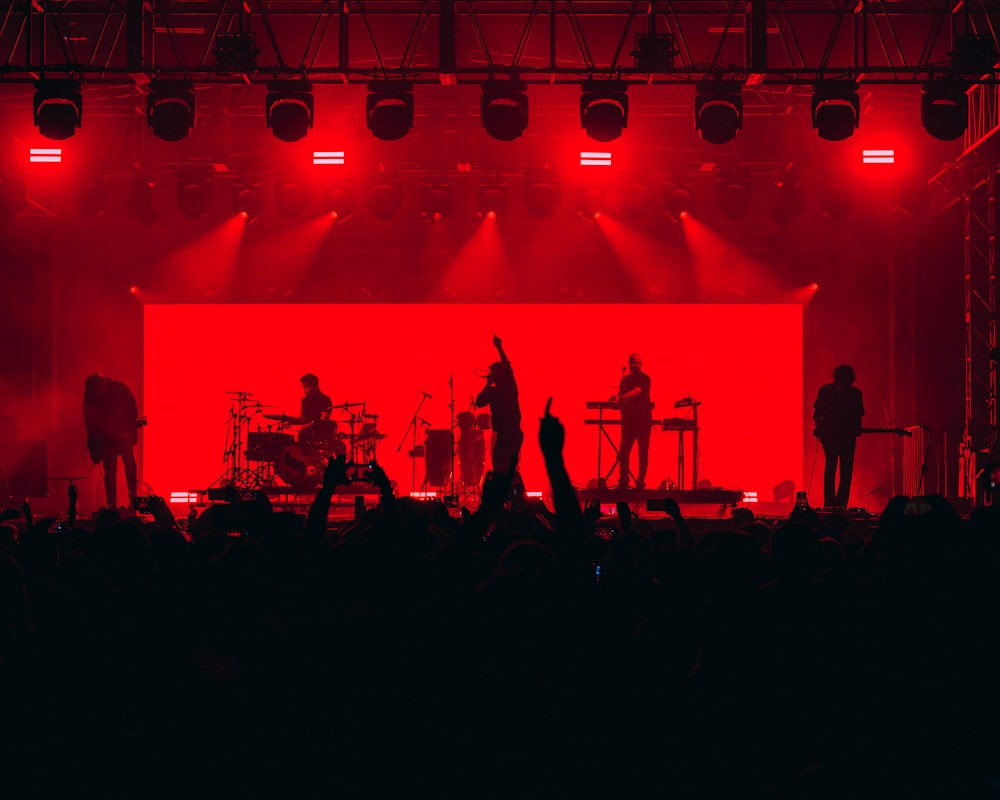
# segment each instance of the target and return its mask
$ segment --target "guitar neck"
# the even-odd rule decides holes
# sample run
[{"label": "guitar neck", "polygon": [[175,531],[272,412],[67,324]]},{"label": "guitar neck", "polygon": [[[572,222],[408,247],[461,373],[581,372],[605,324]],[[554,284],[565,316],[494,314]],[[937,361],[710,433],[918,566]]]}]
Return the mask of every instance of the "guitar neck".
[{"label": "guitar neck", "polygon": [[902,428],[861,428],[861,434],[877,433],[884,434],[894,434],[898,436],[912,436],[912,432]]}]

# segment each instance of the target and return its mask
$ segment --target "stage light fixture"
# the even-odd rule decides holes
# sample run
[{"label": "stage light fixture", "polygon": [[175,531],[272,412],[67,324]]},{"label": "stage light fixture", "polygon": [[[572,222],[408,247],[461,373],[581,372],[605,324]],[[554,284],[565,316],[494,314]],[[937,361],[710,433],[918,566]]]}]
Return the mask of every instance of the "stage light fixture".
[{"label": "stage light fixture", "polygon": [[412,128],[414,121],[414,99],[411,83],[404,81],[371,82],[368,87],[369,94],[366,99],[366,118],[368,127],[376,138],[385,141],[397,140],[405,136]]},{"label": "stage light fixture", "polygon": [[34,123],[43,137],[54,140],[64,140],[72,137],[81,125],[82,117],[82,98],[80,82],[72,79],[41,79],[35,82],[35,92],[33,102]]},{"label": "stage light fixture", "polygon": [[274,192],[275,208],[282,216],[292,219],[298,218],[303,215],[311,200],[311,190],[308,184],[292,180],[283,180],[275,184]]},{"label": "stage light fixture", "polygon": [[[338,220],[345,220],[354,213],[355,205],[355,196],[354,189],[350,186],[345,185],[331,188],[327,190],[324,200],[324,212],[335,215]],[[396,212],[394,210],[390,216]]]},{"label": "stage light fixture", "polygon": [[628,121],[628,101],[625,81],[588,81],[583,83],[580,104],[580,123],[590,138],[602,142],[612,141],[620,137]]},{"label": "stage light fixture", "polygon": [[508,186],[502,182],[484,182],[479,185],[477,191],[477,214],[481,217],[486,217],[492,214],[494,218],[503,216],[507,212],[508,206]]},{"label": "stage light fixture", "polygon": [[667,186],[666,191],[665,210],[669,216],[676,220],[680,220],[683,214],[690,213],[694,207],[693,197],[689,189],[681,186]]},{"label": "stage light fixture", "polygon": [[491,81],[482,84],[480,111],[481,122],[488,135],[501,141],[512,141],[520,137],[528,126],[528,100],[525,83],[519,80],[505,81]]},{"label": "stage light fixture", "polygon": [[238,183],[233,185],[233,214],[245,214],[248,220],[252,221],[259,217],[263,210],[263,194],[261,184],[256,182]]},{"label": "stage light fixture", "polygon": [[314,101],[311,82],[302,78],[292,80],[273,80],[268,82],[268,91],[265,102],[265,115],[267,127],[271,129],[274,136],[281,141],[290,142],[301,140],[313,126],[314,118]]},{"label": "stage light fixture", "polygon": [[604,209],[605,200],[603,191],[597,188],[588,188],[581,191],[578,200],[578,214],[582,217],[589,220],[594,220],[598,218]]},{"label": "stage light fixture", "polygon": [[443,222],[450,214],[452,202],[450,184],[443,181],[425,183],[421,188],[421,215],[432,222]]},{"label": "stage light fixture", "polygon": [[402,188],[398,182],[390,182],[384,181],[372,185],[367,194],[367,208],[372,217],[381,220],[389,220],[397,215],[402,205]]},{"label": "stage light fixture", "polygon": [[561,192],[559,183],[555,175],[548,170],[542,170],[535,173],[529,173],[525,178],[522,189],[522,199],[528,212],[534,216],[543,218],[552,217],[559,205]]},{"label": "stage light fixture", "polygon": [[713,144],[723,144],[731,141],[742,127],[743,108],[742,91],[740,84],[732,80],[709,80],[697,83],[695,99],[695,126],[703,140]]},{"label": "stage light fixture", "polygon": [[186,137],[193,127],[195,118],[195,104],[194,83],[189,80],[175,80],[157,79],[150,82],[146,110],[146,117],[148,126],[158,138],[171,142],[178,141]]},{"label": "stage light fixture", "polygon": [[859,84],[853,80],[832,80],[817,82],[814,86],[811,102],[812,127],[816,129],[820,138],[830,141],[842,141],[853,135],[855,129],[859,127],[860,111]]},{"label": "stage light fixture", "polygon": [[921,124],[931,136],[944,141],[951,141],[959,138],[965,133],[968,124],[969,106],[967,91],[969,87],[968,82],[960,78],[950,77],[932,80],[924,84],[921,99]]},{"label": "stage light fixture", "polygon": [[178,171],[176,191],[176,205],[181,215],[190,220],[197,220],[206,215],[212,203],[213,185],[206,166],[199,165],[184,165]]}]

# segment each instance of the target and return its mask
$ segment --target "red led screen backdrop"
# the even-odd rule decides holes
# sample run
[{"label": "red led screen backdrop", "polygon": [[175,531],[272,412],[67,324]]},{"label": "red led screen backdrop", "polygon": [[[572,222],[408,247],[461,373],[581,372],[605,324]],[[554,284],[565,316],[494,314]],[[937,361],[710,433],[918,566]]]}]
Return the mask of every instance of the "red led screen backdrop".
[{"label": "red led screen backdrop", "polygon": [[[777,483],[789,479],[802,486],[802,306],[796,305],[146,305],[145,309],[144,411],[150,420],[144,434],[144,478],[156,494],[207,487],[224,473],[232,391],[250,392],[265,407],[253,416],[250,431],[268,431],[263,413],[297,415],[302,394],[299,377],[314,372],[335,404],[362,403],[351,410],[377,416],[378,459],[405,494],[411,487],[412,432],[404,435],[424,392],[430,395],[419,411],[417,445],[423,445],[426,431],[446,431],[451,425],[449,378],[453,379],[455,414],[472,411],[472,400],[485,383],[477,374],[497,358],[491,340],[494,331],[501,336],[518,382],[525,435],[520,467],[528,490],[549,490],[537,442],[538,421],[548,396],[554,397],[552,409],[566,427],[565,457],[574,483],[580,486],[597,477],[598,427],[583,423],[598,416],[585,402],[607,400],[615,393],[630,351],[639,351],[651,380],[655,419],[689,416],[690,408],[673,408],[676,400],[690,396],[701,402],[698,476],[716,486],[757,491],[763,501]],[[654,488],[666,479],[678,483],[678,433],[653,429],[647,487]],[[615,456],[607,439],[602,446],[602,473],[608,473]],[[687,437],[686,488],[691,488],[691,440]],[[347,414],[336,410],[340,434],[349,432]],[[416,489],[420,490],[426,463],[418,457]],[[619,429],[608,429],[616,445]]]}]

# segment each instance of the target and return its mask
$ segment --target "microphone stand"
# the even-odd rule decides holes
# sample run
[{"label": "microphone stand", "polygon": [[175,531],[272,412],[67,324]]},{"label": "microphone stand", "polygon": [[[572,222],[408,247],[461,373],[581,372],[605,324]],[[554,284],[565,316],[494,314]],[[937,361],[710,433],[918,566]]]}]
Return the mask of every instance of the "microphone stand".
[{"label": "microphone stand", "polygon": [[415,489],[416,465],[416,441],[418,417],[423,404],[427,400],[427,395],[422,392],[421,398],[409,424],[402,437],[397,449],[398,454],[407,438],[407,434],[412,430],[412,448],[410,453],[412,462],[411,465],[411,494]]},{"label": "microphone stand", "polygon": [[455,487],[455,437],[454,433],[455,425],[455,401],[453,379],[453,374],[449,372],[449,386],[450,398],[449,402],[450,414],[450,439],[451,443],[450,464],[450,489],[448,505],[457,505],[457,499]]},{"label": "microphone stand", "polygon": [[920,477],[917,489],[917,494],[922,496],[923,492],[925,479],[927,470],[928,458],[933,438],[933,431],[927,426],[918,424],[918,427],[924,430],[927,435],[927,440],[922,457],[922,462],[920,470]]}]

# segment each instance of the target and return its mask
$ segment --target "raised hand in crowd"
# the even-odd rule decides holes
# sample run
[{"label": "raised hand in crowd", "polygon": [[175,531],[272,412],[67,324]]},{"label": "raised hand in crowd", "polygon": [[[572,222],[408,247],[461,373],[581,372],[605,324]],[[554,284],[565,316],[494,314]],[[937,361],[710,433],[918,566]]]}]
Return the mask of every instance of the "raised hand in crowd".
[{"label": "raised hand in crowd", "polygon": [[68,524],[70,528],[75,528],[76,524],[77,516],[78,486],[71,482],[68,487],[69,508],[68,513]]}]

